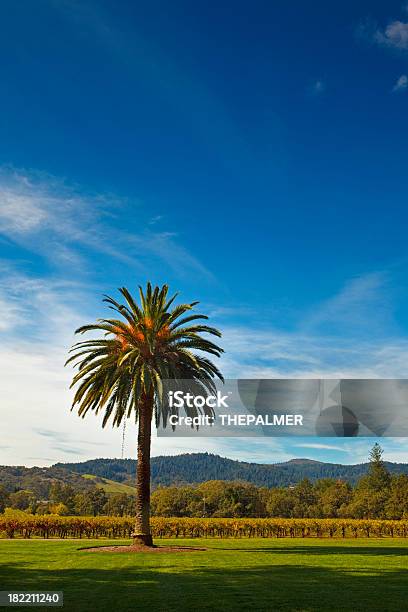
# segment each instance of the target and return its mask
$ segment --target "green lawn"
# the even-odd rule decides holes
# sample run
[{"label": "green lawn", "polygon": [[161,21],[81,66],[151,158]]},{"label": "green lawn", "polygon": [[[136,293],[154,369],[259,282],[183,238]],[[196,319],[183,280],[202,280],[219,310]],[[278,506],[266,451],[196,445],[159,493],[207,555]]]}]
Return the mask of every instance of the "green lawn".
[{"label": "green lawn", "polygon": [[250,610],[333,611],[341,610],[360,611],[400,611],[408,608],[408,541],[387,539],[330,540],[300,539],[227,539],[179,540],[160,541],[163,545],[169,544],[205,546],[208,551],[165,554],[157,553],[141,554],[89,553],[79,550],[83,546],[125,543],[124,541],[88,540],[53,541],[33,540],[0,541],[0,590],[64,590],[66,611],[103,610],[108,612],[133,610],[150,611]]}]

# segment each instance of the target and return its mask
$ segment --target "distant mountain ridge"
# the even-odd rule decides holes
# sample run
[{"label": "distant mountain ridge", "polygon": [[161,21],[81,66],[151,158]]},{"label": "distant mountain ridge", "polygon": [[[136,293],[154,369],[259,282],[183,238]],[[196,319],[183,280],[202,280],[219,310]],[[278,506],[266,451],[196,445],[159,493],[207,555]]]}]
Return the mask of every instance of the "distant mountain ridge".
[{"label": "distant mountain ridge", "polygon": [[[354,485],[360,477],[367,473],[368,463],[352,465],[335,464],[316,461],[309,459],[293,459],[287,462],[272,464],[263,464],[244,462],[230,459],[208,453],[195,453],[170,456],[151,457],[152,486],[186,483],[190,484],[203,482],[209,480],[240,480],[249,482],[259,486],[274,487],[295,484],[306,477],[313,481],[322,478],[332,478],[344,480]],[[77,463],[58,463],[48,469],[59,468],[64,469],[72,473],[89,474],[132,485],[134,481],[136,468],[136,461],[131,459],[96,459]],[[386,462],[387,467],[391,473],[399,473],[408,474],[408,464]]]},{"label": "distant mountain ridge", "polygon": [[[249,482],[258,486],[273,487],[294,485],[305,477],[313,481],[322,478],[332,478],[344,480],[354,485],[367,471],[369,463],[350,465],[326,463],[308,459],[293,459],[287,462],[272,464],[262,464],[238,461],[207,453],[195,453],[172,456],[151,457],[152,488],[163,485],[200,483],[209,480],[237,480]],[[86,490],[96,486],[104,488],[108,492],[132,492],[128,487],[134,487],[135,483],[136,461],[132,459],[110,459],[100,458],[83,462],[71,463],[58,463],[50,467],[38,467],[28,468],[21,466],[0,466],[0,485],[10,492],[22,489],[34,491],[38,499],[44,499],[53,481],[72,485],[77,490]],[[408,474],[408,464],[386,462],[387,467],[392,474]]]}]

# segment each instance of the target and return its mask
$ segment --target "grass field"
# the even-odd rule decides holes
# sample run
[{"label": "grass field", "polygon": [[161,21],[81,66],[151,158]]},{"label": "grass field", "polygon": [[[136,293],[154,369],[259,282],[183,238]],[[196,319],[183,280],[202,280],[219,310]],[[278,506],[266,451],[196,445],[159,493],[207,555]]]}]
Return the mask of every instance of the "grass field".
[{"label": "grass field", "polygon": [[160,545],[206,546],[206,551],[187,552],[167,554],[149,553],[128,554],[83,552],[80,547],[127,543],[123,541],[95,540],[30,540],[0,541],[0,590],[63,590],[65,602],[64,609],[72,611],[111,610],[187,611],[214,610],[267,610],[314,611],[360,610],[397,611],[408,609],[408,542],[404,540],[380,539],[337,540],[293,539],[221,539],[185,540],[161,540]]}]

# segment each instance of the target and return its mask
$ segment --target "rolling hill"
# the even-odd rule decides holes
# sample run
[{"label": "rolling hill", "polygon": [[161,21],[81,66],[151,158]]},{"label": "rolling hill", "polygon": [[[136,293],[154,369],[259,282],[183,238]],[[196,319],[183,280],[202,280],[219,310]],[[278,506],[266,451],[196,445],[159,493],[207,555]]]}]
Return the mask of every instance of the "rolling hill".
[{"label": "rolling hill", "polygon": [[[270,487],[291,485],[306,477],[313,481],[320,478],[333,478],[345,480],[353,484],[363,475],[367,472],[368,464],[345,465],[320,462],[308,459],[294,459],[287,462],[276,464],[263,464],[244,462],[234,460],[207,453],[196,453],[171,456],[165,456],[153,457],[151,461],[152,479],[153,486],[181,483],[197,483],[215,479],[226,480],[243,480],[257,485]],[[80,463],[59,463],[52,467],[82,474],[92,474],[99,477],[127,484],[133,486],[136,468],[136,461],[129,459],[96,459]],[[408,464],[400,464],[388,462],[386,464],[391,473],[408,473]]]},{"label": "rolling hill", "polygon": [[107,494],[112,493],[123,493],[129,495],[135,495],[136,491],[135,487],[126,484],[122,482],[118,482],[110,479],[104,478],[91,474],[82,474],[82,477],[87,480],[92,482],[96,487],[104,490]]},{"label": "rolling hill", "polygon": [[[153,488],[162,485],[199,483],[209,480],[238,480],[250,482],[258,486],[272,487],[293,485],[306,477],[313,481],[322,478],[333,478],[345,480],[353,484],[367,472],[368,464],[345,465],[320,462],[308,459],[294,459],[280,464],[261,464],[238,461],[206,453],[197,453],[172,456],[153,457],[151,463]],[[23,489],[34,492],[38,499],[45,499],[53,481],[69,484],[78,491],[95,487],[102,488],[108,494],[118,493],[135,494],[134,486],[135,482],[136,461],[129,459],[107,459],[102,458],[76,463],[59,463],[47,468],[15,466],[0,466],[0,484],[8,493]],[[408,464],[401,464],[386,462],[387,467],[391,473],[408,473]]]}]

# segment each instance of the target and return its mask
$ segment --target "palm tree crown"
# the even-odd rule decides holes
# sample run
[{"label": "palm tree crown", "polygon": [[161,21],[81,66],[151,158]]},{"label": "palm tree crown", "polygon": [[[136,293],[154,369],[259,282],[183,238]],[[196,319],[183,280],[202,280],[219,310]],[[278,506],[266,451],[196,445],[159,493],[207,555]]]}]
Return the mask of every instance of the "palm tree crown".
[{"label": "palm tree crown", "polygon": [[121,318],[100,319],[94,324],[82,326],[75,331],[80,334],[90,331],[102,332],[100,337],[75,344],[71,350],[72,354],[67,363],[74,362],[78,369],[71,386],[79,384],[73,400],[73,407],[78,406],[78,414],[83,417],[91,410],[97,413],[104,409],[103,427],[112,416],[113,425],[119,426],[123,419],[134,414],[137,421],[147,394],[152,393],[157,425],[162,418],[165,426],[167,418],[167,409],[162,402],[163,380],[188,380],[205,391],[213,392],[214,388],[214,378],[224,379],[218,369],[208,358],[194,352],[208,353],[219,357],[224,350],[200,334],[204,333],[219,337],[221,333],[216,329],[196,321],[209,318],[201,314],[185,314],[193,308],[198,302],[173,306],[177,294],[168,299],[168,285],[153,288],[149,282],[145,292],[139,287],[140,307],[125,286],[119,290],[127,304],[121,304],[107,295],[104,300]]}]

